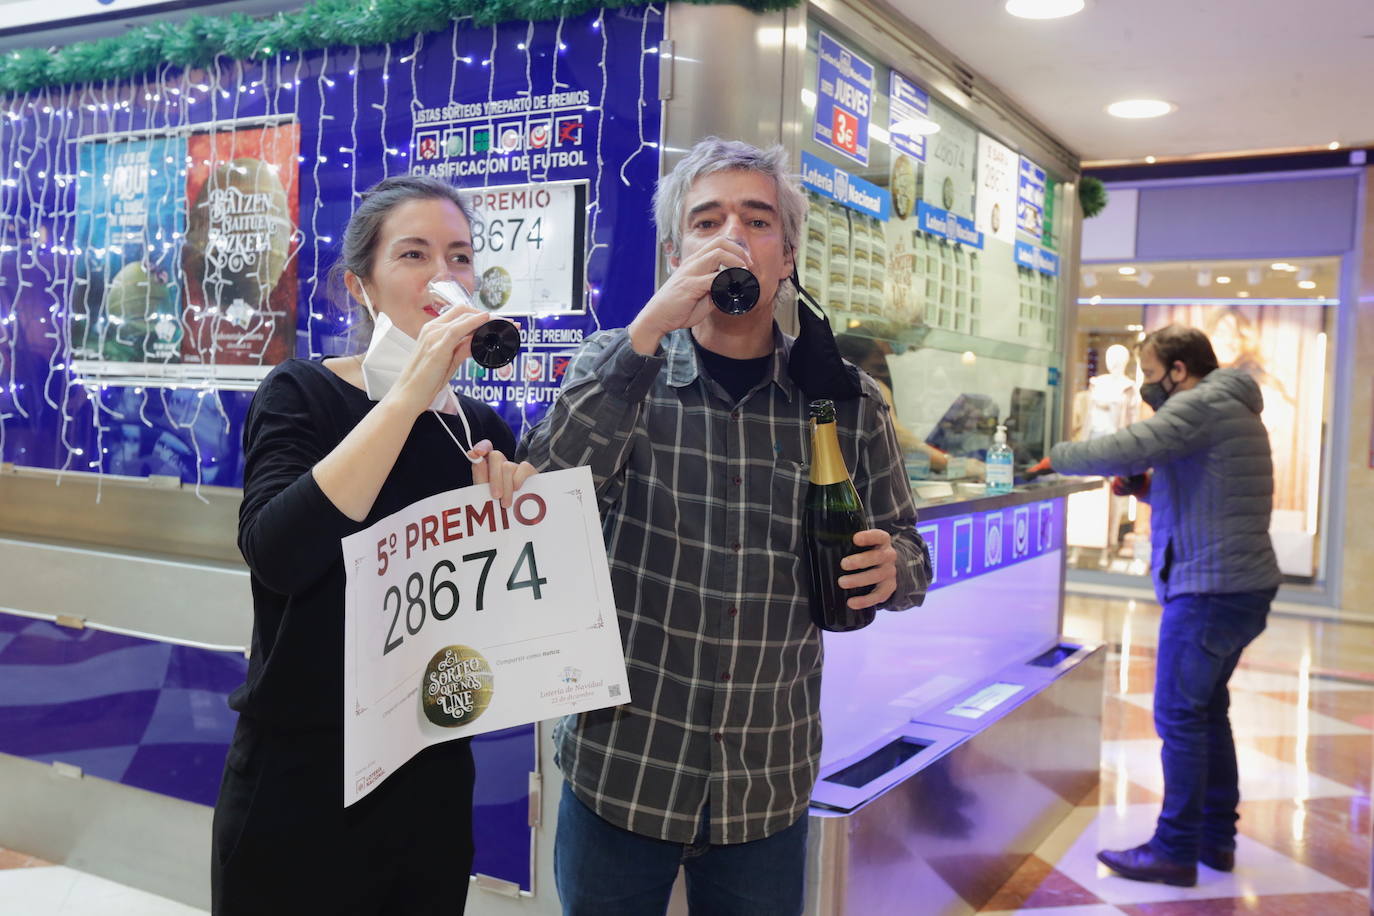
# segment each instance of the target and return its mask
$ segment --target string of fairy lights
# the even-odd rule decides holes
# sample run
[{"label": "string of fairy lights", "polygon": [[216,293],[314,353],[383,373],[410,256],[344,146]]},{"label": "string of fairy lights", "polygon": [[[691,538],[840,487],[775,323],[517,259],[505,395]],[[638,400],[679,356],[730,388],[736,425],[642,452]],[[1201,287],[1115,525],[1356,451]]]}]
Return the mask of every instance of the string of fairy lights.
[{"label": "string of fairy lights", "polygon": [[[646,83],[663,23],[663,8],[651,5],[612,14],[633,21],[640,35],[635,123],[637,146],[610,162],[605,142],[611,47],[604,10],[554,22],[475,26],[466,20],[387,45],[334,47],[308,53],[279,53],[253,63],[217,59],[205,68],[181,69],[165,63],[137,79],[32,89],[0,99],[0,461],[96,477],[98,501],[106,476],[177,475],[203,500],[203,486],[237,485],[238,447],[232,435],[259,380],[271,369],[273,340],[296,340],[286,354],[319,358],[345,344],[352,319],[326,283],[346,213],[375,180],[414,168],[413,123],[423,92],[447,85],[449,103],[484,70],[488,111],[498,97],[498,59],[503,92],[516,65],[524,69],[524,94],[590,89],[586,115],[602,119],[594,135],[582,257],[588,331],[600,329],[601,266],[615,226],[607,222],[602,180],[608,172],[626,184],[633,159],[657,148],[657,120],[645,116],[657,93]],[[260,230],[253,243],[269,250],[235,252],[259,267],[245,272],[207,237],[205,209],[216,207]],[[597,86],[572,85],[562,59],[576,29],[580,54],[596,61]],[[276,228],[282,214],[238,212],[253,197],[299,201],[288,231]],[[501,181],[486,169],[463,184],[488,188]],[[548,158],[528,170],[528,181],[549,180]],[[126,184],[149,193],[120,195],[112,186]],[[266,162],[277,186],[251,160]],[[515,37],[518,64],[504,43]],[[486,44],[486,54],[463,52]],[[635,85],[619,71],[618,84]]]}]

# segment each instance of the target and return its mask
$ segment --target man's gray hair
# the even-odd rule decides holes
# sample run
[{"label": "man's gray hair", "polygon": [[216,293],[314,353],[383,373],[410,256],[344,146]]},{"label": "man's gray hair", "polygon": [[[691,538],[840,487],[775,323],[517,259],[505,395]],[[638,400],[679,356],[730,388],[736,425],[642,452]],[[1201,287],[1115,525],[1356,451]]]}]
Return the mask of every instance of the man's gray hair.
[{"label": "man's gray hair", "polygon": [[699,141],[671,172],[659,180],[654,196],[654,217],[660,236],[667,242],[670,255],[680,255],[682,240],[683,203],[691,187],[703,176],[721,171],[736,170],[754,171],[771,177],[775,183],[786,252],[793,253],[799,248],[802,229],[808,206],[806,199],[788,168],[788,156],[780,144],[762,149],[741,141],[724,140],[713,136]]}]

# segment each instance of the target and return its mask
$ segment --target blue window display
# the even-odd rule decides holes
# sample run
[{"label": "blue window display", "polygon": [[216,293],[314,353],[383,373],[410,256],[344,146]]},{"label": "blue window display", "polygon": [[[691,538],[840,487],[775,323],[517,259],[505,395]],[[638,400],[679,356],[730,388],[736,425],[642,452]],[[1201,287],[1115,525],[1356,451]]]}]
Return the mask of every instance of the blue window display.
[{"label": "blue window display", "polygon": [[[518,433],[547,410],[580,341],[598,328],[624,326],[653,292],[657,251],[647,214],[659,164],[658,45],[663,36],[663,8],[643,7],[541,22],[473,26],[469,20],[387,45],[336,47],[182,72],[171,68],[126,82],[71,87],[0,100],[0,157],[22,164],[0,188],[0,460],[27,467],[135,477],[164,474],[194,485],[242,485],[241,431],[255,384],[271,367],[217,359],[231,345],[251,354],[259,304],[290,278],[294,308],[288,355],[317,358],[358,348],[347,312],[327,280],[358,193],[387,175],[423,171],[481,194],[483,301],[523,324],[522,361],[497,371],[465,366],[455,384],[493,405]],[[212,802],[234,720],[223,699],[243,678],[243,656],[0,615],[0,667],[21,666],[26,676],[0,698],[0,752],[81,765],[89,774],[204,804]],[[477,738],[476,870],[531,891],[528,775],[535,767],[535,729],[525,726]],[[142,658],[137,681],[82,676],[75,681],[101,686],[98,698],[61,692],[74,673],[122,657]],[[260,296],[240,295],[246,285],[215,270],[255,275]],[[188,284],[187,249],[195,247],[198,274]],[[198,336],[209,315],[216,333]],[[99,721],[73,722],[97,708]],[[537,260],[543,272],[520,271]]]},{"label": "blue window display", "polygon": [[[492,404],[519,433],[548,410],[576,346],[596,328],[624,326],[653,292],[656,250],[646,217],[659,164],[658,44],[664,31],[662,9],[644,7],[534,23],[518,21],[477,28],[468,22],[384,46],[332,48],[150,77],[101,86],[77,86],[48,92],[49,105],[19,98],[5,108],[0,157],[23,166],[0,190],[0,279],[12,294],[0,297],[0,459],[29,467],[127,475],[166,474],[194,484],[241,486],[241,429],[253,389],[273,360],[246,366],[215,357],[255,333],[252,297],[188,296],[188,286],[239,289],[245,285],[213,275],[187,283],[187,247],[227,238],[204,262],[216,269],[267,272],[266,278],[295,277],[294,355],[317,358],[355,348],[350,321],[327,277],[357,193],[389,174],[420,171],[482,193],[484,296],[524,326],[523,358],[501,375],[464,367],[457,382],[464,391]],[[187,217],[210,213],[209,234],[196,235]],[[206,309],[227,332],[202,339]],[[191,201],[188,175],[202,188]],[[239,263],[259,252],[259,268]]]}]

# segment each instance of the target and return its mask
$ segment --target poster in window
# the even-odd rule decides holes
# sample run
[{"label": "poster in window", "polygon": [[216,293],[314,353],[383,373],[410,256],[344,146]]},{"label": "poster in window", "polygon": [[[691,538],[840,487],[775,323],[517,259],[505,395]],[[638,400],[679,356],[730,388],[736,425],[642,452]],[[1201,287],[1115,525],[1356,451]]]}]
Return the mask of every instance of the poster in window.
[{"label": "poster in window", "polygon": [[125,366],[178,361],[182,331],[178,313],[180,282],[175,250],[184,226],[183,199],[184,178],[180,166],[184,159],[185,140],[175,137],[121,139],[83,143],[78,150],[79,171],[76,222],[76,276],[73,293],[72,326],[73,355],[76,361]]},{"label": "poster in window", "polygon": [[186,237],[181,260],[185,281],[183,363],[232,366],[275,365],[292,355],[296,320],[296,255],[300,240],[297,165],[300,131],[296,122],[272,126],[234,129],[192,135],[186,143],[190,166],[186,181]]}]

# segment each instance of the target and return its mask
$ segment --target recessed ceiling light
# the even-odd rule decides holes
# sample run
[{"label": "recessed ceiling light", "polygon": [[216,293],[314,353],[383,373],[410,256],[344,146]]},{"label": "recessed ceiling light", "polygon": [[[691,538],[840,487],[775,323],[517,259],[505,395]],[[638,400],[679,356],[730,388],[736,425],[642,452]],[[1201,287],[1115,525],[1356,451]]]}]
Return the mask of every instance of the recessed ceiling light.
[{"label": "recessed ceiling light", "polygon": [[1231,281],[1231,276],[1221,275],[1215,278],[1215,282],[1219,284],[1229,284]]},{"label": "recessed ceiling light", "polygon": [[1131,266],[1123,266],[1118,268],[1118,274],[1125,276],[1130,276],[1136,274],[1136,268]]},{"label": "recessed ceiling light", "polygon": [[1283,271],[1288,272],[1297,270],[1297,266],[1284,262],[1276,262],[1271,264],[1271,269],[1277,271]]},{"label": "recessed ceiling light", "polygon": [[1241,290],[1236,293],[1237,297],[1242,298],[1248,298],[1251,294],[1247,291]]},{"label": "recessed ceiling light", "polygon": [[1298,287],[1304,289],[1314,289],[1317,285],[1315,281],[1309,280],[1300,280],[1297,284]]},{"label": "recessed ceiling light", "polygon": [[1151,155],[1145,157],[1145,162],[1148,164],[1153,164],[1157,161],[1155,156]]},{"label": "recessed ceiling light", "polygon": [[1328,150],[1336,150],[1340,148],[1340,141],[1331,141],[1328,145]]},{"label": "recessed ceiling light", "polygon": [[1022,18],[1033,19],[1049,19],[1065,17],[1081,11],[1085,5],[1084,0],[1007,0],[1004,7],[1009,14]]},{"label": "recessed ceiling light", "polygon": [[1132,99],[1115,102],[1107,106],[1107,112],[1116,117],[1130,119],[1140,119],[1158,117],[1176,111],[1176,106],[1166,101],[1151,99]]}]

